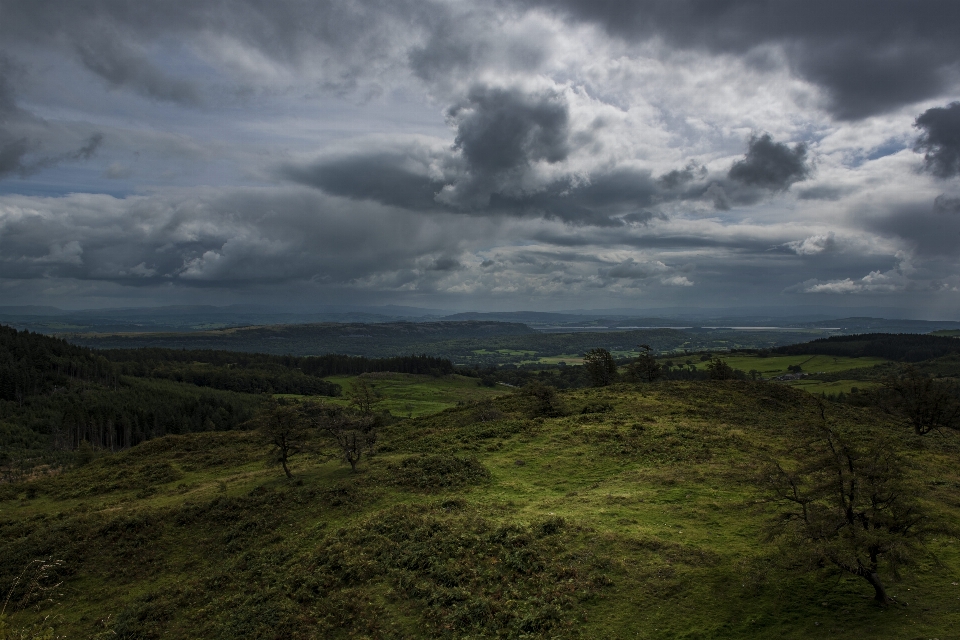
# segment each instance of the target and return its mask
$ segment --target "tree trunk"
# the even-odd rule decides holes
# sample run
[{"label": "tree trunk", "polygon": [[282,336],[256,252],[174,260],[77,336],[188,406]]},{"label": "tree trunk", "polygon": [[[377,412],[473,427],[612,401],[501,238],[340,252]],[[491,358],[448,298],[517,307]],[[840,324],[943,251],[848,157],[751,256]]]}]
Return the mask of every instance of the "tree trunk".
[{"label": "tree trunk", "polygon": [[888,596],[884,586],[879,578],[878,573],[867,571],[863,573],[863,577],[871,584],[875,590],[875,600],[880,604],[885,606],[894,603],[893,599]]},{"label": "tree trunk", "polygon": [[281,457],[281,464],[284,471],[288,479],[292,479],[292,475],[288,467],[287,463],[286,456]]}]

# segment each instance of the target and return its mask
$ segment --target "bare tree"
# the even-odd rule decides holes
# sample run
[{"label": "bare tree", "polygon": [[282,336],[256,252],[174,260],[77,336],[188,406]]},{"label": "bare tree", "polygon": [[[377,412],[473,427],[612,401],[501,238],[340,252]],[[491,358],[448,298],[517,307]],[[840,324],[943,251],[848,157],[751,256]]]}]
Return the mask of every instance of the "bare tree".
[{"label": "bare tree", "polygon": [[886,605],[892,602],[880,577],[881,569],[886,568],[896,575],[898,567],[909,559],[924,536],[933,531],[904,477],[903,466],[892,443],[883,438],[865,437],[857,444],[852,436],[827,423],[821,406],[821,420],[813,435],[799,446],[789,462],[772,461],[766,470],[765,482],[782,508],[771,528],[771,535],[786,542],[785,547],[807,559],[807,567],[832,566],[842,571],[862,578],[874,588],[876,602]]},{"label": "bare tree", "polygon": [[340,454],[341,459],[349,464],[354,473],[363,455],[370,456],[374,451],[377,435],[378,418],[372,415],[357,414],[338,407],[321,407],[313,412],[312,419],[317,429],[328,434],[334,441]]},{"label": "bare tree", "polygon": [[351,403],[362,415],[369,415],[373,413],[374,406],[380,400],[375,391],[362,375],[356,378],[352,384]]},{"label": "bare tree", "polygon": [[291,457],[302,452],[308,442],[311,430],[309,424],[305,419],[300,407],[294,404],[275,402],[268,409],[260,414],[256,419],[259,431],[263,440],[272,446],[272,460],[281,465],[287,478],[293,477],[289,467],[289,461]]}]

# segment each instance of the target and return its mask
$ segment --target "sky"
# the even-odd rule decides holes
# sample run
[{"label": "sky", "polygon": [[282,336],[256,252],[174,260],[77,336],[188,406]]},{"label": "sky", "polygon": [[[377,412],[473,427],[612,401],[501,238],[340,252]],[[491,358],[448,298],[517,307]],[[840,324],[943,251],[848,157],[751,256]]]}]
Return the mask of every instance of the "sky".
[{"label": "sky", "polygon": [[338,0],[0,0],[0,305],[51,305],[65,308],[249,303],[288,307],[395,304],[466,311],[690,307],[822,307],[910,309],[917,316],[948,319],[960,314],[960,2],[948,1],[572,0]]}]

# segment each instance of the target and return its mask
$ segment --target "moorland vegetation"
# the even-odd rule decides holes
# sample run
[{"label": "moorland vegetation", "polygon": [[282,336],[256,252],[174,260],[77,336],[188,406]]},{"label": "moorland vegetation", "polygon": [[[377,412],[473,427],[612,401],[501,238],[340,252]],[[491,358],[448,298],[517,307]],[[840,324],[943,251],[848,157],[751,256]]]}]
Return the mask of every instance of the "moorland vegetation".
[{"label": "moorland vegetation", "polygon": [[[7,478],[0,486],[0,584],[5,592],[0,638],[81,637],[160,638],[396,638],[419,637],[861,638],[948,637],[960,624],[960,489],[957,387],[940,363],[950,352],[908,364],[883,356],[872,385],[841,399],[811,394],[730,365],[720,352],[657,356],[651,344],[634,347],[641,355],[624,361],[599,346],[582,352],[583,366],[446,370],[438,360],[398,358],[393,365],[359,359],[326,380],[312,360],[208,352],[96,352],[16,331],[8,337],[10,371],[34,385],[2,402],[3,443]],[[78,408],[100,397],[103,425],[126,424],[107,408],[170,407],[165,429],[135,443],[84,433],[79,443],[60,438],[66,397]],[[340,394],[226,391],[166,375],[170,371],[203,369],[308,376],[338,387]],[[411,417],[384,408],[399,406],[397,380],[460,390],[463,400]],[[797,358],[797,354],[740,353],[729,362]],[[390,367],[433,367],[429,372],[390,371]],[[938,416],[917,426],[917,410]],[[509,375],[521,385],[500,384]]]}]

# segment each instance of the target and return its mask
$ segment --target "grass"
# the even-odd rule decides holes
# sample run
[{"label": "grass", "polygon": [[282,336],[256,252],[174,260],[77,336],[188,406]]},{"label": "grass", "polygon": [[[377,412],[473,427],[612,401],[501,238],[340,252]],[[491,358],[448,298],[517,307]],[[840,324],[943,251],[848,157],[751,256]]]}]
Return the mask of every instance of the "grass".
[{"label": "grass", "polygon": [[[365,374],[364,378],[381,399],[375,407],[379,410],[389,410],[393,415],[405,417],[419,417],[436,413],[463,403],[474,402],[492,398],[505,394],[508,390],[501,386],[491,388],[479,386],[477,379],[458,375],[435,377],[422,375],[391,373]],[[336,404],[348,404],[352,384],[357,376],[330,376],[326,380],[342,385],[344,392],[344,397],[324,401]]]},{"label": "grass", "polygon": [[[536,417],[529,399],[519,395],[487,397],[382,429],[378,456],[363,461],[357,475],[337,462],[325,441],[293,460],[294,484],[263,462],[267,451],[251,433],[205,433],[159,439],[55,477],[0,488],[0,579],[6,579],[32,558],[53,554],[66,562],[56,603],[29,603],[10,618],[18,626],[52,614],[59,634],[86,638],[106,629],[126,638],[406,638],[410,637],[749,638],[951,638],[960,626],[960,540],[945,534],[929,542],[927,551],[889,590],[910,606],[885,609],[874,606],[866,581],[823,573],[801,573],[784,567],[762,533],[773,511],[756,479],[763,458],[784,454],[817,414],[814,398],[777,384],[740,382],[663,382],[638,388],[626,385],[561,393],[562,417]],[[960,447],[956,436],[918,438],[884,415],[845,405],[828,405],[828,419],[851,428],[893,435],[908,462],[912,481],[938,519],[960,525],[960,475],[955,464]]]},{"label": "grass", "polygon": [[824,381],[813,379],[802,379],[784,383],[791,387],[817,395],[825,394],[829,395],[841,393],[850,394],[852,388],[865,389],[876,386],[879,383],[871,381],[851,380]]},{"label": "grass", "polygon": [[[883,358],[867,357],[854,358],[819,355],[808,355],[763,357],[748,355],[721,355],[722,359],[733,368],[748,372],[752,370],[760,371],[764,377],[773,377],[788,373],[788,366],[800,365],[804,373],[832,373],[851,369],[868,367],[889,362]],[[702,364],[694,358],[693,362],[699,366]],[[678,358],[673,358],[676,363]]]},{"label": "grass", "polygon": [[557,365],[561,362],[564,362],[568,365],[583,365],[583,357],[578,354],[562,354],[555,356],[547,356],[541,357],[531,362],[542,364],[553,365]]}]

